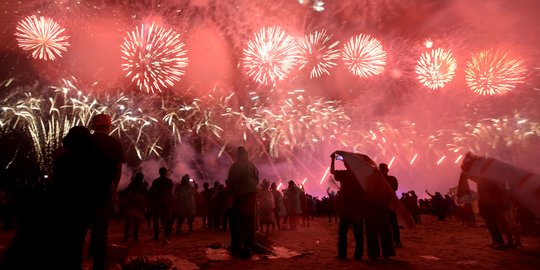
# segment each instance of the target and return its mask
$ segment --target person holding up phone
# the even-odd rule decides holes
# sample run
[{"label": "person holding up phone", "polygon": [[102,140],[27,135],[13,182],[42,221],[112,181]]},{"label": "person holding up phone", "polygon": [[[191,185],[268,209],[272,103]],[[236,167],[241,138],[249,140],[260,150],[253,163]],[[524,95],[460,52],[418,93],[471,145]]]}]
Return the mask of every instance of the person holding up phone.
[{"label": "person holding up phone", "polygon": [[[355,240],[355,245],[354,258],[357,260],[362,260],[364,240],[363,237],[364,203],[364,192],[359,182],[347,163],[343,158],[344,157],[335,153],[331,153],[331,163],[330,172],[334,177],[336,181],[340,182],[341,196],[337,197],[338,205],[338,214],[339,218],[338,233],[338,252],[337,259],[347,259],[347,236],[349,227],[352,227]],[[343,162],[346,170],[335,170],[335,161],[337,160]]]}]

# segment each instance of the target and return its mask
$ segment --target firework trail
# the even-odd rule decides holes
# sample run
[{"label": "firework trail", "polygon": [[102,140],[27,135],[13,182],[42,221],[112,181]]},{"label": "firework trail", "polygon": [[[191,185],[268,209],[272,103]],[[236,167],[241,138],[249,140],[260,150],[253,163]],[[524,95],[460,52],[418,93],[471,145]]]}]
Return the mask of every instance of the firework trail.
[{"label": "firework trail", "polygon": [[[192,133],[192,132],[205,138],[209,136],[213,136],[217,139],[221,139],[223,131],[218,121],[221,121],[222,108],[220,102],[210,103],[206,106],[203,104],[205,100],[197,98],[189,102],[180,101],[176,102],[168,102],[165,107],[165,101],[162,102],[163,105],[162,110],[164,114],[162,118],[168,127],[173,136],[177,142],[182,142],[182,136],[187,132]],[[209,95],[207,99],[214,99],[213,95]],[[229,99],[224,97],[221,101],[226,100],[225,103]]]},{"label": "firework trail", "polygon": [[474,54],[468,62],[465,71],[465,77],[466,83],[473,92],[482,95],[488,95],[503,94],[510,91],[519,84],[524,82],[524,75],[526,71],[523,60],[511,57],[510,53],[491,49]]},{"label": "firework trail", "polygon": [[381,44],[377,39],[373,38],[369,35],[360,34],[360,35],[353,37],[344,45],[342,53],[342,58],[345,65],[350,72],[357,76],[365,78],[382,73],[386,64],[387,54],[384,50]]},{"label": "firework trail", "polygon": [[161,92],[163,88],[174,86],[174,82],[180,81],[180,77],[185,74],[185,69],[188,64],[187,52],[184,48],[184,44],[180,39],[180,34],[178,34],[171,29],[166,29],[153,23],[149,26],[144,24],[138,27],[127,36],[121,46],[123,63],[122,67],[125,72],[127,77],[134,81],[139,89],[150,93]]},{"label": "firework trail", "polygon": [[[96,97],[91,94],[84,94],[76,89],[76,81],[64,79],[61,87],[50,87],[41,92],[31,88],[28,92],[19,92],[4,99],[0,124],[2,132],[13,130],[24,130],[31,140],[34,153],[41,170],[46,173],[50,172],[52,163],[51,154],[61,145],[61,141],[71,127],[79,125],[88,126],[93,116],[102,113],[107,113],[112,116],[114,128],[111,133],[116,133],[128,147],[127,152],[134,150],[140,159],[144,159],[152,155],[158,155],[162,147],[158,144],[160,135],[155,126],[158,121],[148,113],[137,107],[131,99],[123,95],[110,95],[103,97]],[[34,92],[41,93],[35,96]]]},{"label": "firework trail", "polygon": [[304,40],[300,47],[301,57],[299,60],[299,69],[308,68],[310,71],[310,78],[320,77],[324,74],[330,75],[329,70],[337,65],[337,61],[340,57],[340,50],[336,48],[340,41],[332,41],[332,36],[326,34],[326,30],[322,30],[306,35]]},{"label": "firework trail", "polygon": [[267,27],[262,29],[256,33],[254,39],[248,41],[246,48],[243,51],[244,55],[243,60],[243,64],[246,74],[256,82],[267,85],[275,83],[286,78],[296,64],[300,57],[299,48],[294,38],[283,31],[278,27]]},{"label": "firework trail", "polygon": [[464,152],[469,151],[481,155],[485,155],[499,157],[507,160],[512,157],[515,159],[526,158],[527,154],[531,154],[535,155],[536,149],[534,145],[539,142],[540,136],[540,123],[532,121],[516,112],[511,116],[505,116],[494,118],[486,118],[476,122],[468,121],[464,124],[466,130],[453,132],[453,141],[448,145],[450,150]]},{"label": "firework trail", "polygon": [[420,83],[433,90],[444,87],[446,83],[452,81],[455,76],[455,72],[457,68],[457,62],[450,50],[445,50],[438,48],[422,54],[420,58],[417,62],[417,65],[415,69]]},{"label": "firework trail", "polygon": [[31,56],[36,59],[51,60],[55,60],[56,57],[61,57],[63,51],[66,51],[69,44],[67,40],[70,37],[63,35],[65,30],[65,29],[61,27],[52,19],[41,16],[40,17],[33,15],[25,18],[18,23],[15,34],[19,47],[26,51],[32,51]]}]

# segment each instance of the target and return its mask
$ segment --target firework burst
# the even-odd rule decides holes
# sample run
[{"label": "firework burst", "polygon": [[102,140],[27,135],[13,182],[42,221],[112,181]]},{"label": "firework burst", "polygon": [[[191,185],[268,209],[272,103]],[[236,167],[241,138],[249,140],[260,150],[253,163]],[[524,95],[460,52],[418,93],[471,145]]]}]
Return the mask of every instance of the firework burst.
[{"label": "firework burst", "polygon": [[384,50],[381,44],[377,39],[373,38],[369,35],[360,34],[360,35],[351,38],[344,46],[342,54],[342,58],[345,65],[350,72],[357,76],[365,78],[382,73],[386,64],[387,54]]},{"label": "firework burst", "polygon": [[325,30],[321,31],[317,31],[305,36],[305,40],[301,45],[300,50],[302,56],[299,61],[300,66],[299,67],[300,70],[306,67],[310,69],[310,78],[319,77],[324,73],[325,74],[330,75],[329,70],[337,65],[336,61],[340,56],[340,52],[337,48],[339,41],[334,42],[331,40],[332,36],[327,35]]},{"label": "firework burst", "polygon": [[511,57],[508,52],[504,52],[497,50],[486,50],[473,55],[466,65],[465,76],[466,82],[470,89],[480,95],[489,95],[502,94],[508,92],[524,81],[524,75],[526,71],[523,60],[514,58]]},{"label": "firework burst", "polygon": [[443,88],[445,84],[453,80],[457,66],[456,60],[450,50],[445,51],[445,50],[438,48],[422,54],[420,58],[417,62],[416,71],[420,83],[431,89]]},{"label": "firework burst", "polygon": [[166,29],[155,24],[147,25],[143,24],[140,28],[138,27],[126,37],[121,47],[123,63],[122,68],[126,73],[126,77],[131,78],[131,82],[135,81],[139,89],[150,93],[157,92],[161,92],[163,88],[174,86],[174,82],[180,81],[180,77],[185,74],[185,69],[188,64],[187,52],[184,48],[184,44],[180,39],[180,35],[171,29]]},{"label": "firework burst", "polygon": [[53,60],[57,57],[61,57],[63,51],[66,51],[69,44],[67,40],[69,37],[64,35],[65,29],[61,27],[52,19],[41,16],[39,17],[33,15],[25,18],[18,23],[15,34],[19,47],[26,51],[32,51],[31,56],[36,59]]},{"label": "firework burst", "polygon": [[463,130],[453,132],[453,141],[448,144],[449,149],[456,152],[472,152],[477,154],[498,157],[507,160],[512,159],[513,162],[521,162],[532,156],[536,158],[537,152],[534,145],[540,141],[540,123],[534,121],[528,118],[522,116],[515,111],[513,115],[494,118],[487,118],[476,121],[466,121]]},{"label": "firework burst", "polygon": [[252,40],[248,41],[247,46],[243,51],[243,64],[247,75],[257,82],[263,84],[268,84],[275,83],[286,78],[296,64],[300,56],[298,46],[294,38],[283,31],[278,27],[267,27],[261,29]]}]

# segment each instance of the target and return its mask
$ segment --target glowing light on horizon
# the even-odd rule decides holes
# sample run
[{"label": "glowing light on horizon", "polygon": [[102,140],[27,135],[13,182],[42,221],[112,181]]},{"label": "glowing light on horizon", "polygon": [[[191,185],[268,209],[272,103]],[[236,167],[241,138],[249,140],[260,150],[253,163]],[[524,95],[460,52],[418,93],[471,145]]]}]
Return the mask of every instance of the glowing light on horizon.
[{"label": "glowing light on horizon", "polygon": [[384,66],[386,65],[387,55],[378,39],[373,38],[369,35],[360,34],[360,35],[351,38],[343,47],[342,56],[343,61],[348,70],[355,75],[364,78],[380,74],[384,71]]},{"label": "glowing light on horizon", "polygon": [[329,70],[337,65],[337,61],[340,57],[340,50],[336,48],[339,44],[339,41],[332,42],[332,35],[327,35],[326,30],[322,30],[306,35],[304,40],[300,47],[301,57],[299,60],[299,71],[307,67],[310,71],[310,78],[320,77],[324,74],[330,75]]},{"label": "glowing light on horizon", "polygon": [[180,77],[185,74],[185,69],[188,64],[187,52],[184,48],[185,44],[180,39],[180,35],[171,29],[166,29],[153,23],[150,25],[142,25],[129,33],[121,46],[123,63],[122,68],[126,73],[126,77],[131,78],[131,82],[136,82],[137,87],[141,90],[151,93],[157,92],[161,92],[163,88],[174,86],[175,82],[180,81]]},{"label": "glowing light on horizon", "polygon": [[472,55],[471,59],[467,62],[467,66],[465,70],[465,77],[466,83],[473,92],[480,95],[490,95],[503,94],[509,92],[519,84],[524,82],[526,69],[523,60],[511,57],[509,53],[496,50],[486,50]]},{"label": "glowing light on horizon", "polygon": [[285,79],[297,63],[300,58],[300,53],[299,48],[294,38],[290,35],[283,31],[278,27],[265,27],[255,34],[254,38],[248,41],[246,48],[243,51],[243,64],[246,74],[258,83],[267,85],[276,83],[278,81]]},{"label": "glowing light on horizon", "polygon": [[448,83],[454,79],[457,66],[457,62],[451,51],[438,48],[422,54],[417,62],[415,70],[418,76],[419,82],[431,89],[443,88]]},{"label": "glowing light on horizon", "polygon": [[328,167],[325,172],[320,182],[320,184],[321,186],[324,181],[330,169],[330,167]]},{"label": "glowing light on horizon", "polygon": [[17,24],[15,36],[19,47],[26,51],[32,51],[31,54],[34,59],[55,60],[56,57],[61,57],[63,52],[67,51],[67,47],[69,46],[68,39],[70,37],[63,34],[65,29],[61,27],[52,19],[41,16],[32,15],[25,18]]}]

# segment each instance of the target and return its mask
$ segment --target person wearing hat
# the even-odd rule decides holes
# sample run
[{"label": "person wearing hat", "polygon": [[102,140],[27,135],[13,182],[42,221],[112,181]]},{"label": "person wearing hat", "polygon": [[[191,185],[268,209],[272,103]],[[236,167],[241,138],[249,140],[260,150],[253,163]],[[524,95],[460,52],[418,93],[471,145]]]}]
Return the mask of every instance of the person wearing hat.
[{"label": "person wearing hat", "polygon": [[91,127],[93,131],[92,138],[96,153],[95,161],[93,162],[95,182],[91,191],[94,196],[92,213],[90,219],[91,234],[89,255],[93,257],[93,269],[105,269],[106,257],[108,216],[111,210],[114,195],[121,177],[122,165],[125,161],[123,149],[119,140],[109,135],[112,127],[111,117],[106,114],[97,114],[92,118]]},{"label": "person wearing hat", "polygon": [[249,160],[247,150],[241,146],[237,148],[237,161],[233,163],[228,172],[228,178],[230,186],[230,191],[233,197],[233,201],[231,211],[231,251],[233,255],[245,258],[249,258],[253,249],[256,229],[256,216],[257,194],[259,183],[259,172],[255,165]]}]

